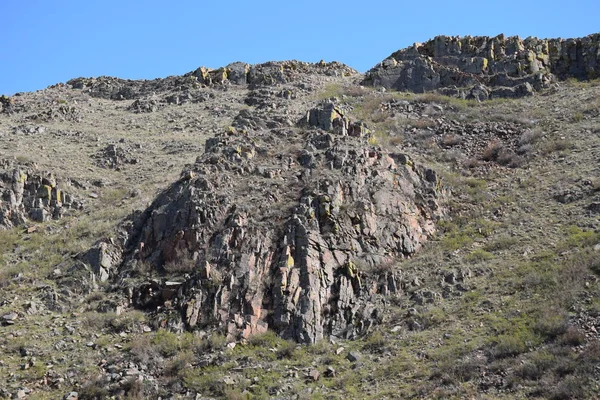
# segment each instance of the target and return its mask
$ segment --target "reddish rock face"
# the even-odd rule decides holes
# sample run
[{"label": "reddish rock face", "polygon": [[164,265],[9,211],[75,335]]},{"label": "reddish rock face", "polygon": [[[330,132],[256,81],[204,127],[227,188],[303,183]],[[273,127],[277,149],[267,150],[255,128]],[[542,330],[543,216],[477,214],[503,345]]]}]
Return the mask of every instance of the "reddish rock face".
[{"label": "reddish rock face", "polygon": [[[414,254],[434,231],[434,221],[443,214],[439,201],[444,195],[441,181],[433,171],[416,165],[405,155],[388,153],[369,144],[369,133],[350,136],[346,130],[325,131],[315,127],[305,127],[237,134],[230,132],[207,140],[205,153],[182,173],[182,178],[165,191],[133,222],[118,275],[133,287],[131,301],[137,307],[156,311],[156,325],[177,328],[217,327],[233,338],[247,337],[271,329],[283,336],[301,342],[314,342],[327,336],[350,337],[363,333],[378,321],[378,309],[384,295],[401,295],[402,274],[390,266],[393,260]],[[136,271],[149,266],[164,274],[164,279],[140,283]]]}]

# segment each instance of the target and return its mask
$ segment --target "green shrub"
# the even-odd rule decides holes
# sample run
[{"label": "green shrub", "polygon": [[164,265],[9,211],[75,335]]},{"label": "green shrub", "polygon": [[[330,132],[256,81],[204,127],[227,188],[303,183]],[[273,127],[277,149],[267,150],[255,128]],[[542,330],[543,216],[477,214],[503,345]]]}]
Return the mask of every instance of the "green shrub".
[{"label": "green shrub", "polygon": [[535,323],[534,330],[540,336],[551,340],[566,332],[568,327],[568,316],[558,310],[548,310],[541,315]]},{"label": "green shrub", "polygon": [[147,318],[146,314],[141,311],[137,310],[129,310],[117,316],[111,320],[111,326],[118,332],[126,331],[127,330],[134,331],[140,325],[147,322]]},{"label": "green shrub", "polygon": [[563,344],[569,346],[578,346],[584,343],[585,339],[585,334],[578,329],[570,325],[566,330],[566,332],[561,336],[560,341]]},{"label": "green shrub", "polygon": [[281,338],[273,331],[270,330],[262,334],[252,335],[248,340],[248,344],[255,347],[272,348],[276,348],[285,341]]},{"label": "green shrub", "polygon": [[326,100],[332,98],[341,96],[342,92],[342,86],[339,84],[328,84],[323,91],[318,94],[318,100]]},{"label": "green shrub", "polygon": [[565,243],[567,247],[576,247],[581,248],[586,247],[590,247],[600,242],[600,233],[595,232],[591,230],[584,230],[575,226],[571,226],[573,227],[569,227],[567,233],[568,235]]},{"label": "green shrub", "polygon": [[552,392],[549,397],[552,400],[568,400],[573,399],[584,398],[585,394],[586,378],[582,377],[573,376],[569,376],[562,380],[558,385]]},{"label": "green shrub", "polygon": [[486,251],[482,249],[477,249],[469,253],[465,258],[465,260],[471,262],[481,262],[489,260],[493,258],[493,254]]},{"label": "green shrub", "polygon": [[102,379],[89,379],[78,391],[78,399],[85,400],[92,400],[105,399],[109,397],[109,393],[105,381]]},{"label": "green shrub", "polygon": [[184,371],[183,376],[183,380],[184,384],[187,388],[203,394],[218,396],[224,396],[226,387],[223,381],[223,370],[218,367],[210,366],[211,367],[199,368],[191,368]]},{"label": "green shrub", "polygon": [[574,145],[572,141],[565,139],[554,139],[547,141],[543,146],[541,151],[545,154],[549,154],[555,152],[564,151],[572,148]]},{"label": "green shrub", "polygon": [[484,250],[489,252],[505,250],[510,248],[517,244],[519,241],[517,238],[506,235],[502,235],[484,246]]},{"label": "green shrub", "polygon": [[385,338],[380,331],[375,331],[367,338],[365,343],[363,346],[363,350],[368,351],[372,353],[378,353],[383,351],[387,347],[388,342]]},{"label": "green shrub", "polygon": [[175,355],[180,349],[180,340],[178,335],[172,332],[162,329],[157,331],[152,340],[152,343],[158,351],[161,354],[166,357],[171,357]]},{"label": "green shrub", "polygon": [[496,344],[493,350],[493,355],[497,358],[502,358],[514,356],[521,354],[527,351],[527,346],[525,342],[520,337],[511,335],[501,335],[495,338]]},{"label": "green shrub", "polygon": [[458,250],[466,247],[472,244],[474,240],[467,231],[455,231],[447,233],[443,236],[441,242],[442,246],[445,250],[452,251]]},{"label": "green shrub", "polygon": [[227,338],[219,333],[214,333],[208,337],[204,338],[196,345],[196,349],[199,353],[220,350],[224,348],[227,342]]},{"label": "green shrub", "polygon": [[85,325],[96,330],[101,330],[107,328],[111,326],[113,321],[117,317],[114,312],[98,313],[100,312],[88,312],[82,315],[85,322]]}]

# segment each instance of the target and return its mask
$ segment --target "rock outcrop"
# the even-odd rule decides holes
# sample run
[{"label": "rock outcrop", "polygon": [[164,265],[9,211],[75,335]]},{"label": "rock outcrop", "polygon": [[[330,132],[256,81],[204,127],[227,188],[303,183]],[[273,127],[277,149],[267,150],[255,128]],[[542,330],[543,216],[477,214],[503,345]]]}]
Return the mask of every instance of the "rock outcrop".
[{"label": "rock outcrop", "polygon": [[[435,230],[434,221],[444,213],[440,200],[444,195],[441,181],[434,171],[414,164],[408,155],[388,152],[370,145],[366,128],[345,118],[334,105],[324,104],[301,119],[299,127],[278,127],[268,131],[250,126],[242,134],[235,128],[207,140],[204,153],[182,173],[181,178],[156,198],[150,207],[131,219],[123,251],[123,261],[117,271],[111,272],[121,288],[127,285],[131,305],[154,312],[156,325],[175,329],[212,327],[221,329],[231,338],[247,337],[271,329],[286,338],[311,343],[330,335],[349,338],[364,333],[379,319],[379,309],[387,295],[401,295],[403,284],[402,272],[390,267],[394,259],[412,256]],[[144,279],[150,270],[159,278]],[[330,118],[331,124],[324,124],[324,119]]]},{"label": "rock outcrop", "polygon": [[[109,77],[87,78],[76,78],[66,82],[70,87],[84,91],[93,97],[116,100],[135,100],[128,108],[136,113],[154,111],[165,104],[181,104],[189,101],[194,102],[203,102],[211,94],[201,90],[203,87],[227,84],[244,85],[272,85],[295,81],[303,75],[346,76],[358,74],[355,70],[339,62],[329,62],[309,63],[292,60],[291,61],[271,62],[253,65],[237,62],[221,68],[215,69],[201,67],[182,76],[174,76],[150,80],[131,80]],[[9,109],[10,98],[1,98],[0,103],[0,110]]]},{"label": "rock outcrop", "polygon": [[600,34],[595,34],[579,39],[546,39],[510,37],[506,38],[502,35],[494,37],[459,37],[439,36],[422,44],[418,42],[411,47],[396,52],[368,72],[363,83],[402,91],[423,92],[437,90],[445,94],[468,98],[484,99],[502,97],[522,97],[548,86],[551,82],[572,77],[578,79],[592,79],[600,77]]},{"label": "rock outcrop", "polygon": [[82,205],[70,195],[59,188],[53,174],[49,172],[40,172],[32,165],[22,164],[9,160],[0,160],[0,229],[7,229],[24,224],[29,220],[36,222],[42,222],[52,219],[59,219],[68,208],[78,208]]},{"label": "rock outcrop", "polygon": [[119,170],[122,165],[127,164],[136,164],[139,162],[138,158],[134,157],[134,149],[129,146],[110,144],[98,152],[94,156],[96,163],[99,167]]}]

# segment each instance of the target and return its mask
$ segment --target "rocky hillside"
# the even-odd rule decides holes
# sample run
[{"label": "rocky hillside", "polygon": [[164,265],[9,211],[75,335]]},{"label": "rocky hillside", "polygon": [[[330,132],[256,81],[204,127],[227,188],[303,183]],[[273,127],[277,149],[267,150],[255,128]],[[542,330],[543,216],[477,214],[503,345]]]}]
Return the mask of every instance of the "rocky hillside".
[{"label": "rocky hillside", "polygon": [[581,39],[559,40],[442,37],[395,53],[364,76],[341,63],[274,62],[257,65],[237,63],[215,70],[201,68],[184,75],[142,82],[110,78],[78,78],[41,91],[0,98],[0,352],[0,398],[117,398],[594,398],[598,393],[600,306],[599,172],[600,88],[596,80],[598,34]]}]

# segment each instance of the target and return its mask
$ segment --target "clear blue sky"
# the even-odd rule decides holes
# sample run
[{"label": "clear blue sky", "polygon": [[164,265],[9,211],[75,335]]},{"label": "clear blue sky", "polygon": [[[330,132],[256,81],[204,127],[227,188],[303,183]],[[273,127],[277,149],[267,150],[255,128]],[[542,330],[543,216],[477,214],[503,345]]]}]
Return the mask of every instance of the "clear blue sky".
[{"label": "clear blue sky", "polygon": [[2,32],[0,43],[0,94],[37,90],[75,77],[107,75],[133,79],[147,79],[183,74],[202,65],[214,68],[236,61],[258,63],[273,60],[295,59],[314,62],[321,60],[342,62],[364,72],[396,50],[438,35],[509,35],[570,38],[600,32],[600,0],[556,1],[417,1],[288,1],[254,0],[238,1],[144,0],[0,0],[0,25]]}]

